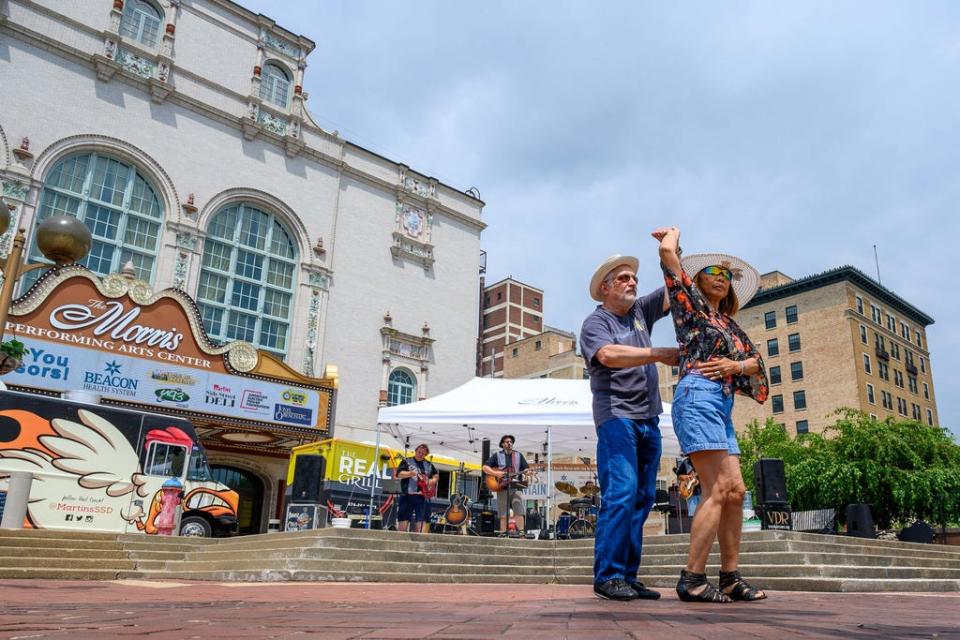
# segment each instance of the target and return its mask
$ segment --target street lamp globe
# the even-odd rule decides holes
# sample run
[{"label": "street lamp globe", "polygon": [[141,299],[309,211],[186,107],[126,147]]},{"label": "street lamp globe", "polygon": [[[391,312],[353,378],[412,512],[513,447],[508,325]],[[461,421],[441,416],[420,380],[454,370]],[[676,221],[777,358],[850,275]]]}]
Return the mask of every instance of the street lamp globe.
[{"label": "street lamp globe", "polygon": [[48,259],[59,265],[74,263],[82,259],[89,253],[92,243],[92,237],[87,227],[75,217],[67,215],[55,215],[44,220],[38,225],[36,237],[37,246],[43,255]]}]

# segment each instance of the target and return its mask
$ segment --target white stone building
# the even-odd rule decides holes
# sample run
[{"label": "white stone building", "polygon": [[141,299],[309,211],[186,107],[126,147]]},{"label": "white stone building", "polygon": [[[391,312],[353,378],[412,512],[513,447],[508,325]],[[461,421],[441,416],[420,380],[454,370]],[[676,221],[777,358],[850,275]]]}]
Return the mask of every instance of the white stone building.
[{"label": "white stone building", "polygon": [[[128,260],[155,289],[177,285],[197,300],[209,335],[222,341],[241,339],[282,356],[288,364],[308,375],[321,375],[329,364],[339,367],[340,385],[335,417],[337,437],[371,439],[379,403],[407,401],[446,391],[470,379],[475,367],[482,201],[321,129],[309,115],[303,84],[313,43],[228,0],[0,0],[0,169],[5,199],[16,207],[15,224],[26,228],[29,247],[38,220],[59,211],[80,216],[93,231],[95,243],[87,264],[100,274],[118,271]],[[251,473],[274,489],[264,490],[263,529],[287,463],[282,451],[264,451],[207,441],[211,462]],[[0,242],[4,254],[9,246],[11,230]]]}]

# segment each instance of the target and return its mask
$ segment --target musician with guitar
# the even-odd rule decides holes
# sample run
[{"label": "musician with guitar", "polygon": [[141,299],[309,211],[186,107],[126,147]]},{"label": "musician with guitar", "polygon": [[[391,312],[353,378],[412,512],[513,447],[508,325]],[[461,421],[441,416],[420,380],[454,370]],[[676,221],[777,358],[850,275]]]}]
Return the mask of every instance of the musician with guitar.
[{"label": "musician with guitar", "polygon": [[425,459],[430,452],[427,444],[420,444],[416,447],[414,457],[405,459],[397,466],[396,477],[401,480],[401,494],[399,500],[397,530],[424,533],[430,514],[430,498],[436,494],[436,488],[439,478],[439,472],[433,464]]},{"label": "musician with guitar", "polygon": [[523,455],[514,449],[515,438],[511,435],[503,435],[499,443],[502,450],[491,455],[482,468],[488,488],[496,493],[496,501],[500,518],[501,532],[507,533],[509,513],[512,507],[515,517],[518,531],[524,531],[524,497],[520,490],[527,486],[525,480],[530,474],[528,464]]},{"label": "musician with guitar", "polygon": [[692,518],[695,514],[696,509],[700,499],[701,490],[697,473],[688,455],[678,459],[674,471],[678,479],[679,496],[686,500],[688,516]]}]

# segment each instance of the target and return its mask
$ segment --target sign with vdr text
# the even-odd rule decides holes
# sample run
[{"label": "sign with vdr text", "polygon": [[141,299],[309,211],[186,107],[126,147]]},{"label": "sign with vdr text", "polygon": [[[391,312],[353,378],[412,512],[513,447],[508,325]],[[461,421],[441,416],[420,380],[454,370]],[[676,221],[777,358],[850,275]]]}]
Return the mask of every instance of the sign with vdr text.
[{"label": "sign with vdr text", "polygon": [[324,423],[328,399],[315,390],[239,375],[227,367],[223,354],[227,349],[211,344],[201,332],[196,312],[171,295],[159,294],[148,306],[135,303],[125,294],[112,299],[99,291],[92,274],[70,277],[53,288],[41,302],[27,301],[28,312],[17,311],[24,301],[18,300],[7,323],[6,333],[25,343],[27,350],[19,368],[3,377],[6,383],[52,391],[85,391],[128,402],[304,427],[314,427]]}]

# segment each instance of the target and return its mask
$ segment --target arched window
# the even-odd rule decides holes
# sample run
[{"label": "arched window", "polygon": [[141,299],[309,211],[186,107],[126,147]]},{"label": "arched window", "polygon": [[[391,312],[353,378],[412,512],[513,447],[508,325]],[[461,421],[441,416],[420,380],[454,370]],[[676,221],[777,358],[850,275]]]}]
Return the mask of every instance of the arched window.
[{"label": "arched window", "polygon": [[[68,157],[56,163],[45,180],[36,223],[57,214],[73,215],[82,220],[91,231],[93,238],[91,252],[81,262],[93,271],[101,275],[117,272],[129,261],[133,261],[136,277],[149,282],[152,278],[158,250],[163,208],[152,186],[133,166],[107,156],[91,153]],[[34,235],[30,251],[31,260],[46,261],[37,248]],[[35,270],[24,276],[25,288],[33,283],[39,274]]]},{"label": "arched window", "polygon": [[261,76],[260,93],[260,98],[265,101],[285,109],[288,105],[290,88],[290,79],[286,71],[276,64],[268,63],[263,68]]},{"label": "arched window", "polygon": [[406,404],[413,401],[416,389],[416,383],[414,377],[405,369],[397,368],[389,376],[387,400],[388,400],[388,406],[392,406]]},{"label": "arched window", "polygon": [[152,48],[157,46],[159,37],[162,15],[157,8],[145,0],[125,0],[120,27],[120,35],[132,39]]},{"label": "arched window", "polygon": [[204,245],[197,299],[207,333],[213,338],[223,341],[243,340],[284,357],[288,349],[289,329],[297,254],[291,235],[274,216],[248,204],[238,204],[222,209],[211,220]]}]

